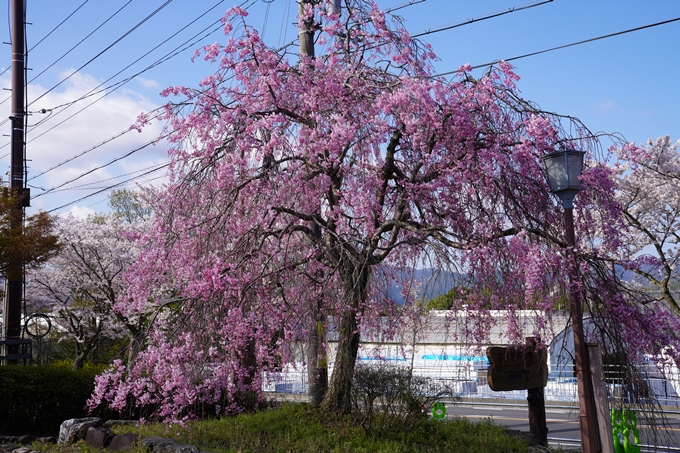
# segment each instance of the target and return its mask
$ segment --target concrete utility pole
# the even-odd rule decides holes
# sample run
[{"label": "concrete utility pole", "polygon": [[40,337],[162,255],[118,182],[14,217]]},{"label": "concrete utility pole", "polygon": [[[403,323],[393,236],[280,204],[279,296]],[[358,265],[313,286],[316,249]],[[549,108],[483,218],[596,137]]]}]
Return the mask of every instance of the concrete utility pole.
[{"label": "concrete utility pole", "polygon": [[[322,371],[319,366],[319,332],[317,315],[319,307],[310,306],[310,312],[314,318],[310,320],[310,334],[308,339],[307,352],[308,384],[308,396],[309,402],[313,405],[318,406],[324,398],[326,391],[327,374],[322,377]],[[315,57],[314,46],[314,24],[313,20],[303,20],[305,5],[312,4],[313,0],[298,0],[298,24],[299,56],[305,55],[313,58]],[[317,238],[320,236],[319,226],[312,222],[311,226]]]},{"label": "concrete utility pole", "polygon": [[[11,0],[10,10],[11,20],[12,78],[12,97],[10,123],[11,127],[11,160],[9,189],[17,198],[17,205],[13,208],[22,211],[29,199],[24,200],[24,134],[25,114],[24,110],[25,60],[25,35],[24,31],[25,19],[24,0]],[[21,311],[23,287],[23,263],[15,261],[10,263],[5,278],[5,285],[6,291],[3,316],[4,324],[4,340],[18,340],[21,336]],[[19,353],[19,344],[5,344],[5,355],[10,357]],[[18,224],[11,227],[21,227],[22,215],[12,216]],[[9,358],[8,363],[17,363],[17,358]]]},{"label": "concrete utility pole", "polygon": [[[308,374],[308,396],[310,404],[318,406],[324,398],[327,390],[328,382],[327,362],[325,351],[325,321],[321,311],[320,303],[310,307],[310,312],[314,315],[311,321],[307,352]],[[298,0],[298,22],[299,54],[315,58],[314,40],[315,26],[314,20],[303,20],[305,5],[313,4],[315,0]],[[313,221],[311,227],[317,240],[321,239],[321,232],[319,226]]]},{"label": "concrete utility pole", "polygon": [[306,55],[313,58],[315,57],[314,44],[314,20],[303,20],[302,18],[304,14],[305,5],[309,4],[313,4],[313,0],[298,0],[298,17],[299,25],[298,23],[299,55]]}]

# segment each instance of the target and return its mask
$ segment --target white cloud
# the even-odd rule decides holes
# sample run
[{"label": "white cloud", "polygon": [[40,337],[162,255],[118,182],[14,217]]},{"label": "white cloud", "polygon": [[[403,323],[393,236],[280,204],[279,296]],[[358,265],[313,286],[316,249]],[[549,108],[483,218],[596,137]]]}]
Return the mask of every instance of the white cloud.
[{"label": "white cloud", "polygon": [[81,207],[75,205],[67,212],[77,218],[82,220],[86,219],[90,216],[97,214],[94,210],[87,206]]},{"label": "white cloud", "polygon": [[[31,202],[34,208],[49,210],[130,178],[136,175],[120,176],[167,161],[167,146],[143,146],[156,139],[161,133],[161,124],[154,121],[143,129],[142,133],[129,129],[141,113],[153,110],[159,105],[139,93],[128,89],[116,91],[105,97],[101,94],[81,100],[69,106],[71,102],[80,98],[99,85],[99,81],[89,75],[78,73],[58,87],[29,106],[28,144],[26,149],[29,184],[32,188],[32,196],[40,195],[46,189],[57,187],[67,181],[83,176],[64,187],[73,189],[40,196]],[[97,203],[106,200],[107,191],[77,203],[87,206],[93,203],[101,206],[100,212],[108,209],[105,203]],[[32,83],[29,87],[28,100],[36,99],[47,90],[43,87]],[[0,118],[7,118],[10,113],[10,101],[0,105]],[[0,166],[9,168],[10,158],[6,156],[0,160]],[[5,87],[10,82],[5,76],[0,77],[0,84]],[[10,142],[8,138],[0,136],[0,146]],[[9,152],[9,146],[0,149],[0,157]],[[89,214],[94,213],[93,209],[80,207]],[[143,80],[142,85],[153,84],[152,80]],[[108,163],[117,159],[116,163],[103,167]],[[5,124],[6,133],[9,133],[9,124]],[[153,175],[164,175],[164,170]],[[135,186],[133,181],[125,186]],[[44,108],[47,114],[39,113]],[[65,71],[65,76],[73,71]]]},{"label": "white cloud", "polygon": [[156,89],[160,90],[161,88],[160,84],[155,80],[151,79],[147,79],[142,77],[137,76],[135,80],[143,87],[147,89]]},{"label": "white cloud", "polygon": [[606,113],[614,111],[616,107],[615,101],[609,97],[605,99],[599,99],[592,107],[594,111],[601,113]]}]

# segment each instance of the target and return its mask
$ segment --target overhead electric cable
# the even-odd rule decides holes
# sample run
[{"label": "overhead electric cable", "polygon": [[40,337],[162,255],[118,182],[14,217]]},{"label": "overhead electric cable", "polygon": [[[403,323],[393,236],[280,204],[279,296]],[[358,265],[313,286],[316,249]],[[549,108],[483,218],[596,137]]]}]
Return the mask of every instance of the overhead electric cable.
[{"label": "overhead electric cable", "polygon": [[498,17],[518,11],[524,10],[539,6],[553,2],[553,0],[545,0],[541,1],[538,1],[509,8],[508,9],[496,12],[477,18],[473,18],[453,24],[434,29],[429,29],[415,34],[410,37],[414,38],[419,37],[444,31],[456,28],[473,23],[482,21]]},{"label": "overhead electric cable", "polygon": [[[135,171],[92,182],[70,187],[57,189],[53,190],[51,193],[63,192],[66,191],[79,189],[86,190],[92,190],[94,184],[99,184],[104,182],[113,180],[121,178],[127,176],[146,171],[154,168],[157,170],[168,166],[170,162],[168,161],[156,166],[151,166]],[[30,186],[42,190],[46,189],[36,186]]]},{"label": "overhead electric cable", "polygon": [[[68,106],[76,102],[81,99],[94,95],[113,88],[111,91],[93,102],[46,131],[37,136],[32,138],[29,142],[35,140],[41,136],[57,127],[100,100],[105,96],[116,90],[126,83],[133,79],[133,78],[150,69],[165,62],[183,52],[194,45],[221,28],[221,25],[202,36],[192,42],[189,42],[201,33],[216,24],[221,22],[221,19],[214,22],[210,25],[188,39],[154,63],[143,70],[127,78],[122,81],[91,94],[90,93],[74,101],[55,107],[51,110],[64,106]],[[202,17],[221,3],[224,1],[222,0],[216,4],[192,22],[192,23]],[[244,7],[247,11],[255,2],[254,0],[245,0],[240,6],[246,5],[250,1],[252,1],[250,5]],[[88,152],[93,150],[106,143],[111,140],[107,140],[91,148]],[[127,129],[121,133],[117,134],[119,136],[130,131]],[[156,111],[163,107],[157,108],[148,113],[151,113]],[[8,144],[4,144],[0,149],[1,149],[9,145]],[[55,168],[53,168],[40,174],[39,176]],[[8,120],[4,120],[0,125],[4,124]],[[290,43],[282,48],[292,45]],[[1,158],[7,157],[5,156],[0,157]],[[78,157],[83,154],[82,152]],[[59,114],[59,111],[55,116]],[[42,124],[43,122],[37,123]],[[187,25],[188,27],[191,23]]]},{"label": "overhead electric cable", "polygon": [[[502,60],[507,62],[525,58],[553,51],[591,42],[621,35],[646,29],[671,23],[680,21],[680,17],[675,18],[651,24],[630,29],[580,41],[547,49],[526,54]],[[501,60],[497,60],[493,62],[472,66],[469,69],[477,69],[494,65]],[[451,71],[434,75],[433,77],[439,77],[459,73],[460,69]]]},{"label": "overhead electric cable", "polygon": [[[53,62],[37,75],[27,82],[27,84],[31,83],[57,63],[91,36],[98,30],[108,22],[119,13],[127,6],[133,1],[129,0],[129,1],[116,11],[97,27],[93,30],[86,36],[82,39],[74,46],[70,48],[67,52],[61,55],[58,59]],[[0,105],[4,104],[7,100],[11,99],[11,95],[4,100],[0,102]],[[51,89],[48,92],[57,87],[56,86]]]},{"label": "overhead electric cable", "polygon": [[42,193],[32,197],[32,199],[37,198],[52,192],[64,186],[80,179],[96,171],[104,168],[114,163],[126,158],[139,151],[149,146],[154,144],[163,139],[168,137],[171,134],[165,134],[141,146],[130,151],[125,154],[114,159],[104,164],[95,167],[87,171],[76,177],[66,181],[54,187],[49,189]]},{"label": "overhead electric cable", "polygon": [[[169,52],[152,64],[143,70],[121,81],[108,86],[100,90],[102,86],[153,52],[206,15],[220,4],[226,0],[220,0],[220,1],[180,29],[171,35],[147,52],[94,88],[87,93],[76,100],[61,104],[51,108],[50,110],[54,110],[70,105],[97,94],[111,89],[122,83],[125,83],[161,63],[167,61],[168,54],[173,58],[177,53],[178,48],[180,53],[186,50],[186,45],[192,40],[205,31],[222,21],[217,20],[194,35]],[[220,27],[201,37],[199,41],[205,38],[216,31]],[[193,41],[190,45],[194,45],[197,41]]]},{"label": "overhead electric cable", "polygon": [[[63,104],[56,107],[66,107],[55,114],[51,117],[52,119],[80,100],[102,93],[104,94],[79,110],[69,116],[49,129],[32,138],[28,143],[33,141],[44,135],[74,117],[119,89],[139,75],[183,52],[188,48],[195,45],[196,41],[188,45],[168,57],[158,61],[141,71],[115,84],[108,87],[86,95],[76,100],[69,103]],[[199,38],[198,42],[213,33],[221,27],[221,24],[217,29],[213,30],[205,35]],[[3,145],[1,148],[8,145]]]},{"label": "overhead electric cable", "polygon": [[412,0],[408,2],[391,8],[385,11],[385,13],[390,14],[393,12],[416,4],[425,2],[427,0]]},{"label": "overhead electric cable", "polygon": [[[191,37],[155,62],[144,69],[120,81],[101,89],[98,89],[103,85],[148,54],[149,52],[116,74],[100,84],[81,97],[72,101],[47,109],[40,110],[40,113],[50,112],[59,108],[68,107],[80,101],[104,92],[105,94],[91,103],[76,112],[51,128],[32,138],[29,143],[33,141],[67,121],[107,96],[111,94],[138,76],[180,54],[186,50],[217,31],[222,28],[221,24],[207,33],[191,42],[190,41],[212,26],[222,21],[218,20]],[[53,119],[65,110],[61,110],[49,118]],[[45,123],[44,120],[32,127],[37,127]],[[0,121],[0,127],[10,120]],[[0,149],[9,145],[4,144]],[[164,40],[159,46],[166,42]],[[222,0],[215,7],[224,1]],[[174,35],[165,40],[171,39]]]},{"label": "overhead electric cable", "polygon": [[[60,206],[52,209],[46,212],[50,213],[71,205],[78,202],[86,199],[119,186],[136,179],[140,177],[145,176],[159,170],[164,167],[160,167],[149,171],[143,174],[118,183],[99,190],[88,195]],[[169,164],[163,165],[168,166]]]},{"label": "overhead electric cable", "polygon": [[33,104],[40,99],[71,78],[74,75],[80,71],[98,58],[113,47],[154,16],[172,2],[174,0],[168,0],[126,32],[103,50],[89,60],[48,90],[31,102],[29,106]]},{"label": "overhead electric cable", "polygon": [[78,47],[118,14],[133,1],[129,0],[129,1],[116,11],[103,22],[82,39],[81,40],[44,69],[30,80],[27,83],[31,83],[51,68]]},{"label": "overhead electric cable", "polygon": [[[126,78],[107,87],[100,89],[103,85],[143,58],[182,31],[201,18],[225,0],[220,0],[219,2],[174,34],[166,39],[153,49],[142,56],[126,67],[79,98],[69,102],[47,109],[39,110],[42,113],[64,107],[68,107],[80,101],[106,91],[105,94],[90,104],[41,134],[32,138],[29,142],[35,140],[46,133],[68,120],[116,90],[143,73],[167,61],[183,52],[222,28],[221,19],[214,22],[179,45],[155,62],[144,69]],[[192,42],[189,42],[202,33],[220,22],[220,25],[211,30],[207,33]],[[64,111],[63,110],[53,115],[52,119]],[[243,6],[251,0],[246,0],[240,5]],[[42,125],[46,121],[42,121],[34,126]],[[251,4],[245,7],[246,10],[250,8],[255,0]],[[9,120],[0,121],[1,126]],[[4,144],[0,149],[4,148],[8,144]]]},{"label": "overhead electric cable", "polygon": [[[66,164],[82,156],[87,154],[104,145],[128,133],[134,129],[128,128],[114,135],[91,147],[81,152],[76,154],[65,160],[60,162],[49,168],[31,177],[28,181],[31,181],[41,176]],[[150,114],[159,110],[163,107],[159,107],[147,113]],[[150,118],[152,119],[156,118],[158,116],[155,116]]]},{"label": "overhead electric cable", "polygon": [[79,10],[90,0],[86,0],[72,12],[63,20],[48,33],[33,46],[28,50],[30,51],[34,49],[39,45],[46,39],[55,31],[59,28]]}]

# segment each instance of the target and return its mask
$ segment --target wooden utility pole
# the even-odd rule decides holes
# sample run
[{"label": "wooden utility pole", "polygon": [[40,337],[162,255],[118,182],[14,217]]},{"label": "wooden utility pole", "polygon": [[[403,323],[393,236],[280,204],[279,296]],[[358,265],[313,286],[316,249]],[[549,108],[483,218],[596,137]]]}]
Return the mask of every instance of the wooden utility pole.
[{"label": "wooden utility pole", "polygon": [[[27,195],[24,190],[24,136],[25,114],[24,110],[25,60],[25,19],[24,0],[11,0],[10,10],[11,20],[12,92],[11,114],[10,118],[11,130],[11,160],[9,190],[16,197],[17,203],[14,209],[18,210],[23,214],[23,208],[28,203]],[[21,336],[21,311],[23,287],[23,263],[16,260],[10,263],[5,278],[5,296],[3,317],[4,325],[3,337],[5,341],[18,340]],[[19,353],[19,344],[5,344],[5,355],[10,357]],[[11,226],[20,228],[23,221],[23,215],[11,216],[13,222],[20,224]],[[17,363],[16,358],[9,358],[8,363]]]}]

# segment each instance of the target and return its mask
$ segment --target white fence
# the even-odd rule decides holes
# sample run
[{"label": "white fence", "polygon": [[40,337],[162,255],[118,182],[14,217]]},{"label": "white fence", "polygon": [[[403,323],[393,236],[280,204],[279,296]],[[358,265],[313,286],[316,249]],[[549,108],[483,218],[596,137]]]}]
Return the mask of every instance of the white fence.
[{"label": "white fence", "polygon": [[[465,364],[444,364],[425,367],[414,367],[415,374],[448,381],[456,393],[462,398],[505,398],[511,400],[527,399],[527,390],[516,391],[498,392],[489,389],[486,378],[487,364],[483,362],[469,362]],[[263,377],[263,390],[268,392],[302,394],[307,393],[307,369],[303,364],[288,366],[283,372],[273,373],[266,373]],[[656,400],[663,405],[680,407],[680,380],[677,370],[674,366],[674,370],[668,370],[662,375],[658,373],[650,373],[646,380]],[[551,370],[545,392],[545,400],[550,401],[574,402],[578,400],[576,379],[572,370],[566,370],[561,366],[559,372]],[[608,389],[610,399],[626,402],[628,397],[623,391],[623,385],[615,379],[608,379]]]}]

